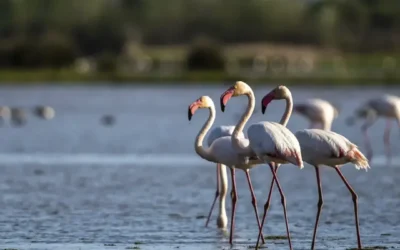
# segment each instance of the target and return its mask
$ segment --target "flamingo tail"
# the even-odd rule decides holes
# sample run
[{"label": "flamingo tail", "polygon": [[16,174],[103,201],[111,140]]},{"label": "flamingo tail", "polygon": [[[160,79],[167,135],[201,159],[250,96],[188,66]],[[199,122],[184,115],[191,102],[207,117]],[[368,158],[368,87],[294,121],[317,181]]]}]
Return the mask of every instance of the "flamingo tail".
[{"label": "flamingo tail", "polygon": [[347,154],[347,156],[353,164],[355,164],[356,169],[358,170],[362,169],[366,171],[370,168],[368,160],[358,149],[359,148],[352,148]]},{"label": "flamingo tail", "polygon": [[286,160],[294,165],[300,167],[298,168],[303,169],[304,167],[303,161],[302,160],[302,156],[300,152],[288,152],[286,158]]}]

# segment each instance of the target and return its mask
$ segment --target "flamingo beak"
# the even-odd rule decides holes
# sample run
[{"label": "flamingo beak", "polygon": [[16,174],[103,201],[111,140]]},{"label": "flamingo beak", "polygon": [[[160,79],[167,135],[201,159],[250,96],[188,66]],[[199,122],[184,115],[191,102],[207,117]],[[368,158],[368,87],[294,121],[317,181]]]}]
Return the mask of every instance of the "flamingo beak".
[{"label": "flamingo beak", "polygon": [[274,95],[271,93],[270,93],[265,96],[264,97],[262,100],[261,105],[262,114],[264,114],[267,107],[270,102],[274,99]]},{"label": "flamingo beak", "polygon": [[233,96],[234,92],[234,88],[232,87],[230,88],[223,93],[220,98],[220,104],[222,113],[223,112],[225,111],[225,107],[230,98]]},{"label": "flamingo beak", "polygon": [[190,121],[192,117],[196,111],[199,107],[199,100],[198,100],[194,102],[189,106],[188,111],[188,120]]}]

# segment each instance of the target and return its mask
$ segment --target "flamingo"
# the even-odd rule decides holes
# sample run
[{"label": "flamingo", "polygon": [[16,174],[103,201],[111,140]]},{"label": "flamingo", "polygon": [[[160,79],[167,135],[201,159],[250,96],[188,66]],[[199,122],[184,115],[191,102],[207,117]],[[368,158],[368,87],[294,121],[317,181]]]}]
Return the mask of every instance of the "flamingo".
[{"label": "flamingo", "polygon": [[367,158],[370,162],[373,156],[372,147],[367,133],[367,129],[380,117],[383,117],[387,119],[386,126],[383,137],[387,159],[389,164],[391,161],[390,136],[391,124],[391,119],[395,119],[400,127],[400,98],[396,96],[390,95],[383,95],[383,96],[376,98],[371,99],[366,102],[354,112],[354,115],[347,118],[347,125],[353,125],[357,119],[366,119],[365,123],[361,126],[361,130],[364,135],[366,148],[367,152]]},{"label": "flamingo", "polygon": [[47,120],[49,120],[53,119],[55,115],[55,111],[52,107],[48,106],[36,106],[33,111],[35,115],[36,115],[40,118]]},{"label": "flamingo", "polygon": [[[217,220],[217,227],[221,228],[225,228],[227,225],[227,219],[225,207],[225,202],[227,191],[228,186],[226,170],[226,166],[217,162],[217,186],[214,199],[209,212],[205,227],[207,227],[212,214],[217,198],[220,196],[220,200],[219,214]],[[212,129],[208,137],[207,142],[209,148],[215,140],[221,137],[227,136],[231,136],[234,130],[234,126],[219,126]],[[238,135],[244,137],[244,133],[240,133],[242,134]]]},{"label": "flamingo", "polygon": [[[251,87],[242,81],[238,81],[221,95],[221,110],[224,111],[226,105],[230,98],[245,95],[248,97],[248,108],[236,126],[232,136],[232,147],[240,154],[247,154],[254,151],[258,158],[269,164],[273,177],[276,182],[281,196],[281,200],[283,208],[289,245],[290,249],[292,248],[286,210],[286,202],[285,197],[275,173],[274,164],[278,164],[291,163],[297,166],[301,169],[303,168],[300,146],[295,136],[285,127],[290,117],[292,103],[289,103],[290,109],[288,108],[282,118],[281,123],[269,122],[261,122],[253,124],[247,129],[249,140],[243,140],[237,136],[243,129],[246,123],[253,111],[255,103],[255,98]],[[261,224],[259,236],[263,239],[264,238],[261,233],[263,224]],[[235,182],[234,175],[232,175],[233,189],[235,186]],[[270,206],[267,202],[264,208]],[[259,241],[257,241],[257,247]]]},{"label": "flamingo", "polygon": [[[195,151],[200,157],[211,162],[222,164],[230,167],[232,179],[235,179],[235,168],[245,170],[246,175],[252,197],[252,201],[255,201],[255,196],[250,177],[248,170],[263,162],[254,155],[250,154],[246,155],[237,153],[232,146],[231,136],[225,136],[214,140],[210,147],[204,148],[202,144],[205,136],[214,122],[215,118],[215,105],[211,98],[207,96],[202,96],[190,105],[188,111],[188,116],[189,122],[198,108],[202,109],[207,108],[210,112],[209,117],[198,134],[195,141]],[[232,205],[232,212],[230,234],[230,244],[233,244],[234,225],[235,205]],[[233,182],[232,195],[232,203],[235,204],[237,199],[236,192],[236,184]],[[253,202],[253,206],[256,216],[259,229],[260,225],[257,208],[255,202]],[[242,140],[246,140],[243,136]]]},{"label": "flamingo", "polygon": [[[340,170],[340,166],[347,163],[354,163],[357,170],[362,169],[366,170],[369,168],[368,159],[359,151],[358,147],[343,136],[337,133],[331,131],[318,129],[305,129],[297,132],[295,134],[300,144],[302,153],[303,160],[311,165],[315,167],[318,189],[319,199],[311,249],[314,250],[316,235],[320,214],[323,204],[323,200],[321,183],[319,169],[320,166],[325,165],[334,168],[348,189],[352,196],[354,208],[357,238],[358,248],[362,249],[359,229],[357,195]],[[273,100],[285,99],[287,102],[289,97],[291,97],[290,90],[286,87],[280,86],[265,96],[262,100],[262,111],[264,111],[269,103]]]},{"label": "flamingo", "polygon": [[339,112],[337,108],[332,104],[326,100],[318,99],[308,99],[303,103],[299,103],[294,105],[293,110],[306,118],[311,121],[310,128],[318,128],[318,123],[322,129],[326,130],[330,130],[332,125],[333,120],[338,116]]}]

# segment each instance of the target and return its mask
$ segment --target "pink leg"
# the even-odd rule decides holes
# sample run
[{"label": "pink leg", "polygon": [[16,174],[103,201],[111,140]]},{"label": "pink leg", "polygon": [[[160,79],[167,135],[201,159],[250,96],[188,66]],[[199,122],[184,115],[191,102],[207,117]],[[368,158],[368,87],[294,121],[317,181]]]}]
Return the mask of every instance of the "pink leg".
[{"label": "pink leg", "polygon": [[[264,211],[261,224],[256,245],[257,247],[259,244],[259,242],[260,238],[264,239],[264,238],[261,233],[265,222],[267,212],[268,212],[270,204],[271,197],[272,195],[272,191],[274,186],[275,180],[276,179],[272,178],[270,186],[270,189],[267,200],[264,206]],[[279,166],[277,165],[275,166],[275,163],[270,163],[269,165],[273,167],[276,166],[274,170],[276,174],[277,171]]]},{"label": "pink leg", "polygon": [[231,167],[230,169],[231,169],[232,187],[231,195],[232,201],[232,207],[231,224],[230,235],[230,239],[229,241],[232,246],[233,243],[234,225],[235,221],[235,217],[236,203],[238,198],[237,195],[236,187],[235,174],[235,168]]},{"label": "pink leg", "polygon": [[261,235],[263,243],[263,244],[265,243],[264,236],[262,234],[262,230],[258,215],[257,204],[256,198],[254,192],[251,181],[249,171],[245,171],[246,175],[250,190],[252,198],[252,203],[255,213],[259,230],[261,231]]},{"label": "pink leg", "polygon": [[[292,250],[292,247],[290,234],[288,222],[286,208],[286,200],[284,194],[282,190],[278,179],[276,175],[276,168],[273,167],[273,165],[269,164],[271,171],[273,175],[273,180],[274,178],[281,196],[281,201],[283,208],[285,221],[287,234],[289,245],[290,250]],[[258,246],[259,245],[255,246],[258,247]],[[265,211],[265,208],[264,209]],[[263,227],[263,224],[262,225]]]},{"label": "pink leg", "polygon": [[312,243],[311,250],[314,250],[314,248],[316,236],[317,229],[321,211],[322,210],[323,202],[322,187],[320,177],[319,169],[316,165],[315,167],[317,180],[319,199],[318,204],[318,208],[316,218],[314,230]]},{"label": "pink leg", "polygon": [[390,165],[391,161],[391,156],[390,139],[391,122],[388,118],[386,125],[386,127],[384,133],[384,143],[386,151],[387,159],[387,164]]},{"label": "pink leg", "polygon": [[357,202],[358,198],[357,195],[345,178],[341,172],[339,168],[340,167],[335,166],[335,168],[337,172],[346,186],[350,192],[351,193],[354,205],[355,220],[357,237],[358,247],[358,249],[362,249],[359,227],[358,212],[358,206]]},{"label": "pink leg", "polygon": [[218,162],[217,167],[217,187],[214,200],[213,202],[210,210],[208,216],[205,226],[206,227],[207,227],[212,214],[212,212],[214,208],[216,201],[219,195],[220,177],[221,166]]}]

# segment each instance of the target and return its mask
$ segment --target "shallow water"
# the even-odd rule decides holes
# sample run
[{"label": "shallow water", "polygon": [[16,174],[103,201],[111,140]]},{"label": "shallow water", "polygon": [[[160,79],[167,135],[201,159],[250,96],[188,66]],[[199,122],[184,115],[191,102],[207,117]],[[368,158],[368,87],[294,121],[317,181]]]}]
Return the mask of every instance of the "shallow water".
[{"label": "shallow water", "polygon": [[[2,103],[12,106],[29,107],[39,104],[52,105],[57,111],[55,119],[47,122],[29,115],[27,126],[17,128],[6,125],[0,129],[4,143],[0,145],[0,208],[0,248],[37,249],[166,249],[229,249],[228,233],[217,229],[215,223],[216,209],[209,227],[204,227],[205,219],[215,191],[215,166],[200,159],[193,151],[193,139],[207,116],[207,111],[198,111],[191,122],[187,122],[187,106],[201,95],[210,95],[215,101],[227,86],[213,87],[198,86],[184,87],[161,88],[61,87],[2,88],[0,92]],[[381,246],[394,249],[400,249],[400,217],[398,212],[400,191],[398,187],[400,159],[397,155],[399,131],[395,125],[391,138],[394,158],[391,165],[387,165],[384,155],[382,137],[384,122],[379,120],[370,131],[375,157],[368,172],[357,171],[350,164],[344,167],[343,172],[358,194],[361,235],[364,246]],[[316,249],[344,249],[356,247],[353,207],[350,194],[333,169],[323,168],[321,172],[325,204],[321,216]],[[309,249],[316,212],[317,192],[314,170],[308,166],[301,171],[289,165],[279,169],[280,181],[286,195],[293,249]],[[333,128],[364,148],[359,126],[347,127],[343,121],[363,99],[386,92],[382,89],[319,89],[291,88],[296,102],[311,97],[321,97],[339,104],[342,111],[341,115],[334,123]],[[258,232],[244,173],[238,171],[237,180],[239,193],[234,249],[247,249],[255,243]],[[266,235],[286,235],[279,195],[276,189],[264,232]],[[260,212],[267,195],[271,177],[269,167],[262,166],[251,171]],[[217,124],[233,124],[238,118],[246,103],[245,97],[231,100],[225,114],[217,110]],[[262,120],[279,120],[285,103],[273,102],[263,117],[257,108],[250,122]],[[294,113],[288,127],[294,131],[308,126],[308,122]],[[116,124],[111,127],[103,127],[99,121],[102,114],[115,114]],[[288,249],[287,240],[267,240],[268,249]],[[257,101],[274,86],[255,87]],[[400,89],[389,89],[390,94],[400,94]],[[230,201],[227,199],[227,211],[230,216]]]}]

